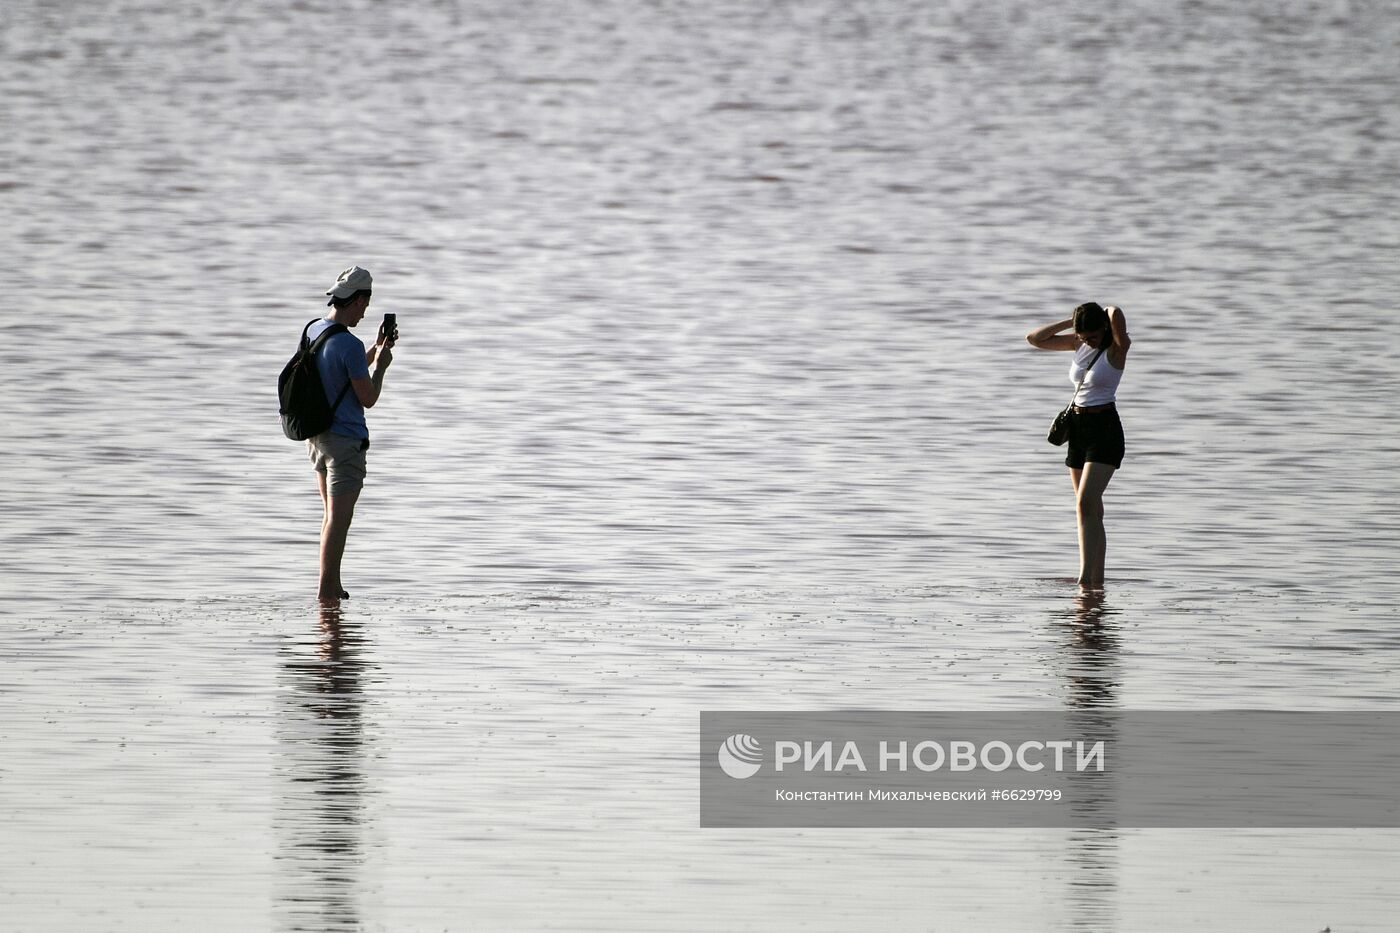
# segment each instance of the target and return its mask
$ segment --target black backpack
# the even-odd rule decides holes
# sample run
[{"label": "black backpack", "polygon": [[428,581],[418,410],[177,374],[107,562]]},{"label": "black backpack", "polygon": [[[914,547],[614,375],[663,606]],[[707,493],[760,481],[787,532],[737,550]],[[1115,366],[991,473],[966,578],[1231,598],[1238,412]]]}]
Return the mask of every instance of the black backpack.
[{"label": "black backpack", "polygon": [[332,405],[327,402],[325,391],[316,362],[315,353],[334,334],[349,332],[343,324],[333,323],[312,342],[308,342],[309,327],[321,318],[309,322],[304,329],[298,350],[282,370],[278,381],[281,421],[285,435],[292,440],[304,440],[328,430],[332,425],[335,411],[352,385],[348,382]]}]

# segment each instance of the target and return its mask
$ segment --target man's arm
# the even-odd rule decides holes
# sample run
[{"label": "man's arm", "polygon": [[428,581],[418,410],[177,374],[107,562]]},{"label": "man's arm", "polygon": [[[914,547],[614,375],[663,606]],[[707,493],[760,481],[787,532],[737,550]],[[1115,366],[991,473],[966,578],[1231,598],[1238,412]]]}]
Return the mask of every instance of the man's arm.
[{"label": "man's arm", "polygon": [[351,385],[362,406],[367,409],[375,405],[381,394],[385,372],[392,361],[392,351],[388,345],[377,345],[367,354],[367,358],[372,354],[374,358],[374,367],[368,378],[356,378],[351,380]]}]

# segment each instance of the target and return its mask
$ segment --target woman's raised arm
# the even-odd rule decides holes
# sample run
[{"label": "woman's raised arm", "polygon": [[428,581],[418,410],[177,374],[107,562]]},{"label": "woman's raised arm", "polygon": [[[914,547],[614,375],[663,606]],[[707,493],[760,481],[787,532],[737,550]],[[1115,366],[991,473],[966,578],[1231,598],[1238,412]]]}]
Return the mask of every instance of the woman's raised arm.
[{"label": "woman's raised arm", "polygon": [[1126,318],[1121,308],[1109,305],[1106,309],[1108,315],[1113,339],[1111,362],[1121,369],[1124,358],[1131,344],[1131,340],[1127,329]]},{"label": "woman's raised arm", "polygon": [[1073,351],[1078,347],[1077,338],[1072,334],[1060,334],[1060,331],[1073,327],[1073,318],[1040,328],[1028,334],[1026,339],[1030,344],[1038,349],[1047,350],[1066,350]]}]

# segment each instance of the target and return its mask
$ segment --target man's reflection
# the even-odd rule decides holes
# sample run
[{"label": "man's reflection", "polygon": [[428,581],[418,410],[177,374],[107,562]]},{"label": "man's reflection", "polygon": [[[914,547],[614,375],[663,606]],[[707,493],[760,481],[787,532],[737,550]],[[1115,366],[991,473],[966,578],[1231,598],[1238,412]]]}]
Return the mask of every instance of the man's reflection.
[{"label": "man's reflection", "polygon": [[359,929],[358,895],[363,852],[363,819],[366,793],[362,679],[370,666],[364,655],[365,641],[356,625],[343,617],[340,608],[321,608],[316,638],[290,640],[281,647],[281,690],[278,744],[282,799],[277,804],[275,820],[278,839],[278,914],[281,927],[288,930]]}]

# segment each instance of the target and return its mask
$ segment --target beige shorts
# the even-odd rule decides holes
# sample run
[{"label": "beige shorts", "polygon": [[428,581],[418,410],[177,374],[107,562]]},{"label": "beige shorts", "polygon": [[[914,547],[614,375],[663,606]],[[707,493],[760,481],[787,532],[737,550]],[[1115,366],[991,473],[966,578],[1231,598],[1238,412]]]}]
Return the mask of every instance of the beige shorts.
[{"label": "beige shorts", "polygon": [[327,487],[329,495],[337,496],[361,491],[366,473],[366,453],[370,442],[327,431],[313,437],[307,441],[310,460],[317,472],[327,474]]}]

